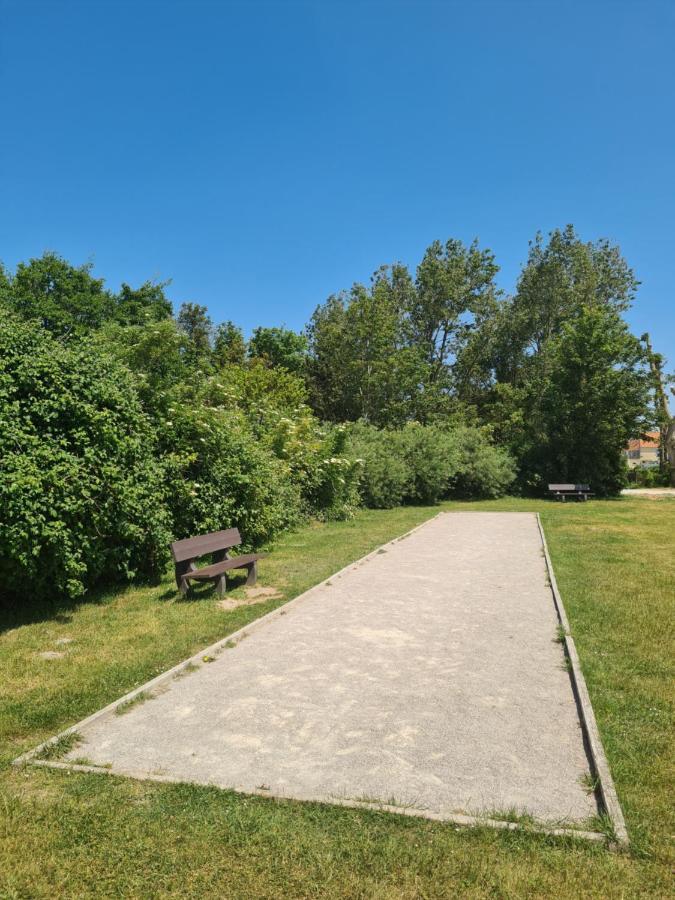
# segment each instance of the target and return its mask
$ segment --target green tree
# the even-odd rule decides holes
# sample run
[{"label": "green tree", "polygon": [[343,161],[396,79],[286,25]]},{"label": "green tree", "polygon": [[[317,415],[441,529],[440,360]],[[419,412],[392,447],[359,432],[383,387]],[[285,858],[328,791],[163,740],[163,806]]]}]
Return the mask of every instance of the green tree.
[{"label": "green tree", "polygon": [[[644,344],[652,378],[653,403],[655,410],[655,420],[658,425],[660,434],[660,468],[662,476],[667,477],[669,485],[675,488],[675,416],[671,415],[667,393],[667,387],[674,379],[663,372],[664,362],[662,355],[653,351],[649,334],[642,334],[641,340]],[[670,386],[670,391],[675,397],[675,390]]]},{"label": "green tree", "polygon": [[411,296],[409,317],[412,343],[421,348],[428,363],[431,381],[446,380],[449,367],[459,359],[472,336],[495,311],[498,293],[494,281],[499,268],[491,251],[480,249],[476,240],[467,248],[460,240],[452,239],[443,244],[436,240],[426,251],[417,269],[415,291]]},{"label": "green tree", "polygon": [[617,494],[625,482],[625,462],[623,451],[629,438],[644,431],[648,426],[650,380],[644,349],[615,310],[608,306],[595,304],[584,308],[562,325],[560,333],[547,344],[547,373],[537,389],[539,398],[532,417],[526,424],[530,434],[527,452],[520,461],[529,483],[543,486],[550,481],[589,482],[595,493],[601,495]]},{"label": "green tree", "polygon": [[191,361],[200,366],[209,365],[211,353],[213,333],[213,323],[209,316],[207,307],[196,303],[186,302],[181,305],[176,320],[179,328],[187,338],[188,355]]},{"label": "green tree", "polygon": [[215,333],[213,355],[216,366],[221,367],[232,364],[243,365],[245,360],[246,346],[242,330],[231,321],[227,321],[218,325]]},{"label": "green tree", "polygon": [[256,358],[264,360],[273,367],[280,367],[297,374],[303,373],[305,368],[308,344],[307,337],[284,327],[259,327],[254,330],[248,345],[248,358]]},{"label": "green tree", "polygon": [[168,283],[154,283],[147,281],[135,290],[123,282],[119,293],[114,298],[114,319],[121,324],[128,325],[139,325],[150,324],[171,317],[173,313],[171,301],[166,297],[164,290]]},{"label": "green tree", "polygon": [[381,426],[401,424],[409,419],[424,416],[423,389],[428,371],[419,349],[410,344],[406,317],[410,294],[414,292],[414,286],[405,266],[381,267],[374,275],[370,288],[356,283],[349,293],[334,296],[316,310],[307,329],[310,345],[309,376],[312,405],[321,417],[333,421],[352,421],[360,419]]},{"label": "green tree", "polygon": [[[491,253],[474,243],[467,248],[457,239],[442,244],[437,241],[428,248],[413,280],[407,268],[399,263],[376,270],[369,288],[356,283],[349,294],[336,295],[316,310],[308,328],[310,343],[309,371],[313,405],[320,415],[333,421],[361,419],[380,425],[399,425],[412,420],[427,422],[452,419],[461,412],[463,398],[456,385],[475,381],[476,355],[470,361],[469,347],[475,348],[485,323],[497,308],[497,290],[493,281],[498,270]],[[483,381],[490,364],[481,359]]]},{"label": "green tree", "polygon": [[404,420],[410,411],[408,407],[415,388],[414,358],[408,351],[402,331],[402,317],[393,297],[388,277],[380,269],[370,290],[357,283],[349,294],[332,297],[316,310],[308,328],[311,351],[310,377],[313,405],[322,418],[332,421],[347,421],[360,419],[375,424],[391,424]]},{"label": "green tree", "polygon": [[582,242],[571,224],[564,229],[552,231],[546,244],[540,232],[531,243],[528,259],[519,279],[516,293],[508,309],[508,322],[509,336],[519,354],[535,354],[542,350],[548,340],[558,334],[566,321],[581,309],[598,305],[607,307],[619,313],[624,312],[632,303],[639,283],[622,255],[618,247],[603,239],[595,242]]},{"label": "green tree", "polygon": [[15,273],[2,288],[6,304],[23,318],[38,320],[44,328],[58,335],[81,334],[98,327],[113,314],[114,300],[111,294],[105,289],[103,280],[94,278],[91,273],[93,266],[89,263],[75,268],[56,253],[46,252],[43,256],[18,265]]},{"label": "green tree", "polygon": [[[561,420],[553,415],[551,385],[560,386],[561,370],[559,343],[564,333],[570,342],[570,327],[576,333],[591,312],[607,318],[608,328],[625,328],[621,315],[634,299],[638,281],[617,247],[604,240],[584,243],[571,226],[551,232],[546,242],[539,233],[533,241],[514,296],[498,303],[495,314],[485,321],[475,344],[482,385],[476,404],[481,420],[493,426],[497,440],[508,446],[519,462],[521,484],[526,488],[539,488],[548,480],[589,480],[589,467],[595,472],[594,485],[602,492],[614,491],[621,478],[612,462],[612,476],[595,462],[590,442],[580,440],[578,451],[589,460],[588,465],[581,465],[581,456],[573,456],[566,449],[563,456],[571,463],[563,465],[563,457],[556,449],[560,436]],[[617,390],[628,390],[626,402],[630,401],[630,364],[617,363],[626,376],[616,384]],[[601,411],[579,385],[579,395],[602,423]],[[560,406],[569,412],[571,395]],[[581,471],[571,471],[577,465]]]}]

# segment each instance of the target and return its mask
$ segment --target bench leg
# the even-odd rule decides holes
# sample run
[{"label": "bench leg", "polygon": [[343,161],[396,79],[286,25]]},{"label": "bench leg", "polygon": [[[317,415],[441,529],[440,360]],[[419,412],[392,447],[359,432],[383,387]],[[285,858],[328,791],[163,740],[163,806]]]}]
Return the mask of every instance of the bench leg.
[{"label": "bench leg", "polygon": [[184,596],[188,594],[190,587],[188,579],[186,577],[182,577],[180,581],[180,585],[179,590],[181,595]]},{"label": "bench leg", "polygon": [[189,587],[186,582],[185,590],[183,586],[183,577],[193,571],[197,568],[195,563],[192,559],[175,564],[175,575],[177,586],[181,593],[187,593],[188,587]]},{"label": "bench leg", "polygon": [[216,588],[218,596],[222,598],[225,596],[227,588],[226,576],[224,572],[223,574],[218,577],[216,583]]},{"label": "bench leg", "polygon": [[245,583],[247,587],[248,586],[252,586],[256,584],[257,578],[257,561],[255,561],[247,566],[248,571],[248,575]]}]

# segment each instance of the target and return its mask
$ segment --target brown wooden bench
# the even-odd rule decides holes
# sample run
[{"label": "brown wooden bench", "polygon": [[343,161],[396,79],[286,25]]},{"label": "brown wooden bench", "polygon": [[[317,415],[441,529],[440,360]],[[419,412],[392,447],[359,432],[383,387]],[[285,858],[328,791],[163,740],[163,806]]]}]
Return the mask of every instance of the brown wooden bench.
[{"label": "brown wooden bench", "polygon": [[[182,594],[187,594],[190,580],[205,581],[213,581],[216,585],[219,596],[223,596],[227,590],[226,573],[231,570],[244,568],[248,570],[246,585],[255,585],[257,577],[257,562],[265,554],[249,554],[230,558],[229,550],[241,544],[241,537],[237,528],[224,530],[177,541],[171,544],[171,550],[175,565],[175,574],[177,586]],[[212,564],[198,568],[195,561],[206,555],[212,555]]]},{"label": "brown wooden bench", "polygon": [[585,501],[594,494],[590,491],[590,485],[586,484],[548,484],[548,491],[553,494],[555,499],[564,502],[569,498]]}]

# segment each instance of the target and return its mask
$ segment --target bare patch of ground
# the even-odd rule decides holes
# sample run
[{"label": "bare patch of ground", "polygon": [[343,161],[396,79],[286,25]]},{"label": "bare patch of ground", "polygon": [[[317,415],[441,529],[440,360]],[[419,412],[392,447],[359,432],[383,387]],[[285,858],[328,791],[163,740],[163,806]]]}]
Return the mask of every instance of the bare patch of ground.
[{"label": "bare patch of ground", "polygon": [[235,609],[242,606],[247,606],[265,602],[271,600],[282,599],[283,595],[278,589],[272,586],[253,586],[244,588],[244,598],[227,597],[217,602],[218,606],[227,611]]}]

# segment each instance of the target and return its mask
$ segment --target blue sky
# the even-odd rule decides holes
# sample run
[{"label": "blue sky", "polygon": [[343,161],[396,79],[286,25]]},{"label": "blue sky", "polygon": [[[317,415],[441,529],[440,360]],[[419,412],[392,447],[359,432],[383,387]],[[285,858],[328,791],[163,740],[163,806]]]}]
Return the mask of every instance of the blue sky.
[{"label": "blue sky", "polygon": [[433,238],[477,238],[498,256],[501,286],[512,290],[533,233],[573,222],[585,239],[606,236],[619,243],[643,284],[629,320],[637,333],[650,329],[656,346],[675,364],[675,52],[675,3],[558,0],[483,2],[228,2],[0,0],[0,257],[8,266],[52,248],[77,264],[91,259],[110,286],[171,278],[171,299],[205,303],[216,321],[232,318],[249,330],[258,324],[302,327],[317,304],[387,262],[400,260],[414,266]]}]

